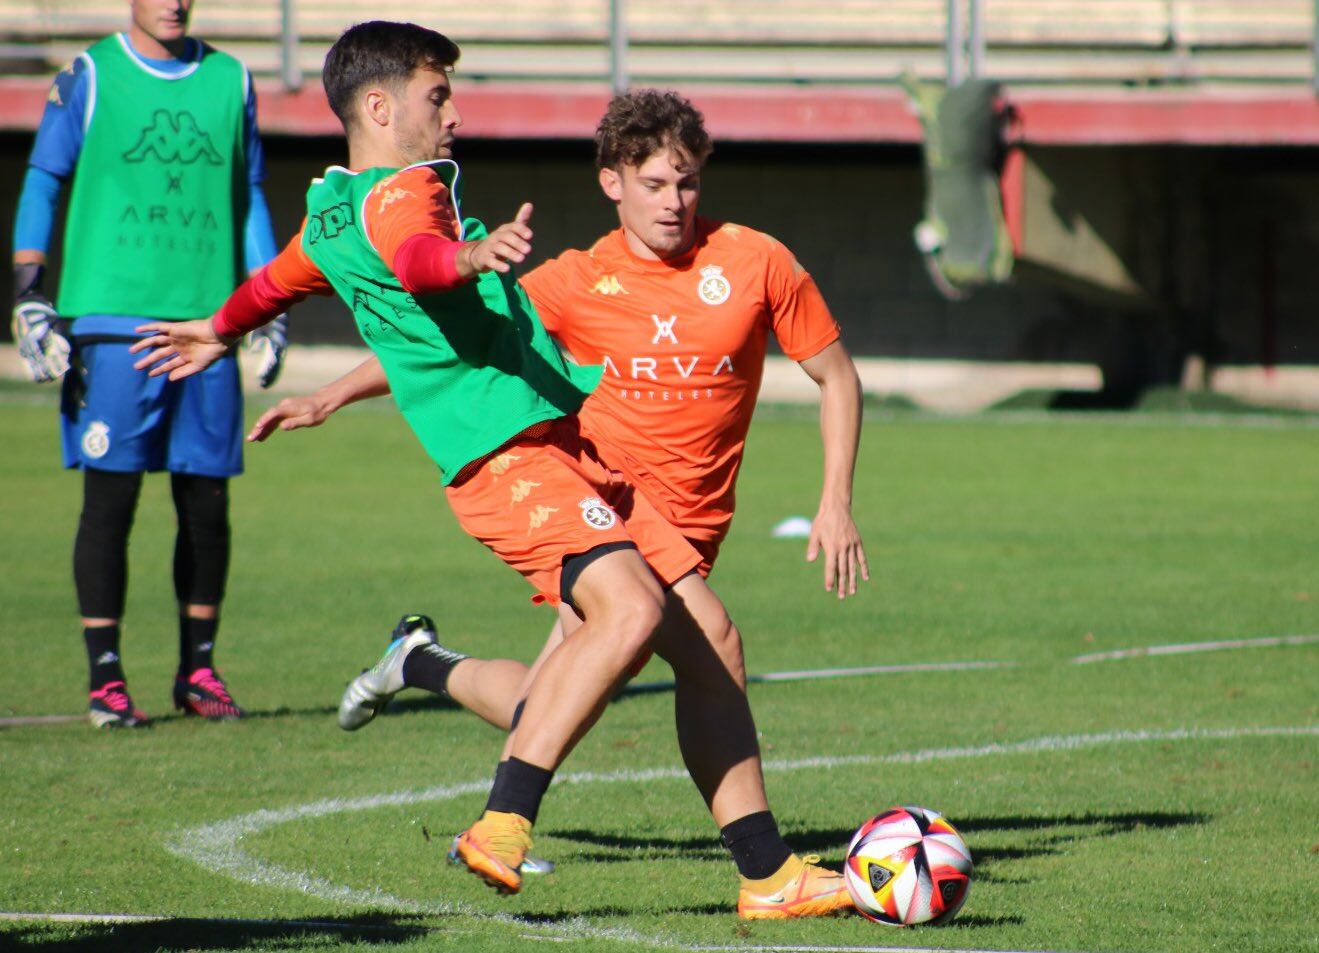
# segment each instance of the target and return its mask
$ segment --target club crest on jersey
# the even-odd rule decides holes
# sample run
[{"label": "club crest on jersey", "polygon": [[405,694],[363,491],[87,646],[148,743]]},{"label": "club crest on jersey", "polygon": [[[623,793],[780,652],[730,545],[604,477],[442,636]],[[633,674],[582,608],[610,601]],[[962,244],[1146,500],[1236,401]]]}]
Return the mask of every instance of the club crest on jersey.
[{"label": "club crest on jersey", "polygon": [[81,447],[86,456],[93,459],[98,459],[104,456],[110,448],[109,426],[102,421],[92,421],[88,426],[81,439]]},{"label": "club crest on jersey", "polygon": [[701,280],[698,286],[698,297],[706,304],[714,306],[724,303],[732,293],[731,284],[723,274],[722,267],[715,265],[709,265],[700,270]]},{"label": "club crest on jersey", "polygon": [[614,526],[617,519],[615,513],[600,498],[590,497],[584,499],[579,503],[584,521],[594,529],[605,530]]},{"label": "club crest on jersey", "polygon": [[674,345],[679,343],[674,330],[677,319],[677,315],[670,315],[667,319],[663,319],[657,314],[652,314],[651,318],[655,325],[656,331],[651,343],[656,344],[666,340]]}]

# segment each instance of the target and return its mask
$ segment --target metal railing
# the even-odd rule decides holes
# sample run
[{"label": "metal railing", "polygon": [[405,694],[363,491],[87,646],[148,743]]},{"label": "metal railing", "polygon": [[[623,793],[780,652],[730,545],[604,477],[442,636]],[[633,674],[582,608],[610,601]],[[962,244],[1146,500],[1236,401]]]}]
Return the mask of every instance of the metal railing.
[{"label": "metal railing", "polygon": [[[759,3],[731,0],[727,9],[684,0],[516,0],[517,16],[500,12],[501,5],[463,9],[453,29],[466,50],[464,72],[476,79],[539,79],[604,82],[617,89],[631,82],[888,83],[908,68],[922,78],[951,80],[986,74],[1013,84],[1188,84],[1208,82],[1307,84],[1319,95],[1319,0],[1279,0],[1231,5],[1224,0],[1105,0],[1090,5],[1054,0],[865,0],[829,6],[794,0]],[[198,8],[198,30],[247,60],[258,75],[275,76],[287,87],[297,89],[335,33],[365,11],[343,0],[215,0]],[[0,73],[45,73],[121,22],[122,6],[109,0],[0,0]],[[405,5],[385,0],[375,9],[383,16],[405,16]]]}]

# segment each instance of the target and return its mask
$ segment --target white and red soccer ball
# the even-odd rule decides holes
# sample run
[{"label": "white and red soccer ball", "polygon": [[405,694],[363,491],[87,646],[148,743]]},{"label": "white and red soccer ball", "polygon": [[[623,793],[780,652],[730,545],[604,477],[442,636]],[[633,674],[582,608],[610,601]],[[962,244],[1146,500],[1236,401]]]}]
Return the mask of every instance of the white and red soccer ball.
[{"label": "white and red soccer ball", "polygon": [[961,908],[969,890],[972,861],[969,849],[955,828],[939,812],[911,806],[891,808],[863,824],[849,844],[845,865],[846,884],[858,911],[871,920],[894,926],[947,922]]}]

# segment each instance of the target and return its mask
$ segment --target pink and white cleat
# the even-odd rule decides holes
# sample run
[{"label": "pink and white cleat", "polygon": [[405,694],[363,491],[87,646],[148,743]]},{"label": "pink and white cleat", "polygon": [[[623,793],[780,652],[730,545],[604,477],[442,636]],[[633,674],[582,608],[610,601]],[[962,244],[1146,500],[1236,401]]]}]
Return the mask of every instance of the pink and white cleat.
[{"label": "pink and white cleat", "polygon": [[232,720],[244,717],[245,713],[234,701],[225,684],[213,668],[199,668],[185,677],[176,677],[173,692],[174,706],[188,715],[194,715],[213,720]]}]

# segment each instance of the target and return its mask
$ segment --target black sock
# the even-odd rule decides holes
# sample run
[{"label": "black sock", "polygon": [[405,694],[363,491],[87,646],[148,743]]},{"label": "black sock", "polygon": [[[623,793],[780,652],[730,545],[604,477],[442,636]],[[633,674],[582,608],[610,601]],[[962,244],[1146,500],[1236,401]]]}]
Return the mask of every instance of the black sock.
[{"label": "black sock", "polygon": [[208,619],[181,616],[179,622],[179,674],[184,677],[202,668],[214,668],[213,657],[214,643],[219,622],[218,618]]},{"label": "black sock", "polygon": [[453,651],[432,643],[417,646],[405,657],[402,669],[404,686],[426,690],[438,695],[446,695],[448,680],[454,666],[470,656]]},{"label": "black sock", "polygon": [[534,824],[536,820],[540,803],[551,782],[554,772],[512,757],[499,764],[485,810],[519,814]]},{"label": "black sock", "polygon": [[751,814],[732,822],[721,829],[721,839],[731,853],[741,876],[751,880],[764,879],[777,871],[793,853],[782,837],[771,812],[767,810]]},{"label": "black sock", "polygon": [[90,676],[89,681],[89,691],[96,691],[111,682],[125,680],[119,653],[120,629],[118,623],[108,625],[83,628],[83,635],[89,663]]}]

